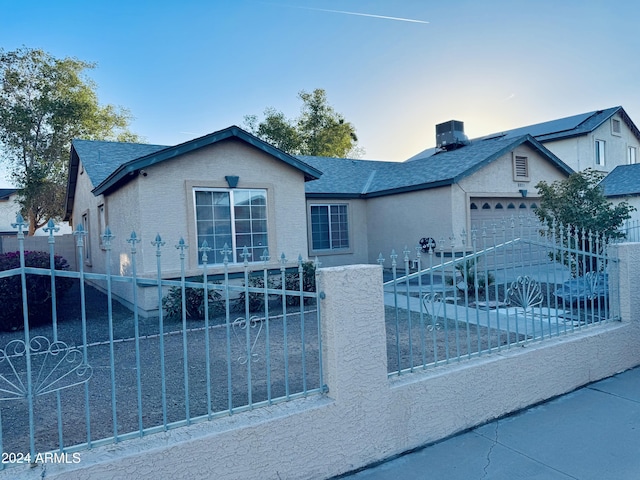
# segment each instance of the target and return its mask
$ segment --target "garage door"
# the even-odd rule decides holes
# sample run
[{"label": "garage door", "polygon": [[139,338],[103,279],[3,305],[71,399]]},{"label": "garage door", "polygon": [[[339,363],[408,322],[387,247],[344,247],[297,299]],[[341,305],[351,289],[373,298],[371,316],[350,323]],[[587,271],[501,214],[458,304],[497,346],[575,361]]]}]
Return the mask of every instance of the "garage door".
[{"label": "garage door", "polygon": [[[539,223],[535,215],[538,199],[515,198],[472,198],[470,202],[470,209],[471,227],[477,229],[477,249],[487,247],[517,238],[539,240]],[[543,263],[548,261],[547,251],[541,246],[524,241],[501,249],[495,252],[497,256],[490,255],[486,261],[497,264],[494,266],[512,266]],[[484,228],[487,236],[481,237]],[[515,228],[511,227],[513,218]],[[496,230],[494,236],[494,225]]]},{"label": "garage door", "polygon": [[[530,228],[533,226],[537,231],[537,223],[535,215],[535,210],[537,207],[537,200],[524,198],[472,198],[470,202],[470,212],[471,226],[479,231],[486,227],[489,231],[494,225],[501,231],[503,223],[510,229],[511,219],[515,220],[516,229],[520,229],[520,219],[524,220],[524,225]],[[531,223],[529,220],[535,220]],[[529,225],[534,222],[535,225]]]}]

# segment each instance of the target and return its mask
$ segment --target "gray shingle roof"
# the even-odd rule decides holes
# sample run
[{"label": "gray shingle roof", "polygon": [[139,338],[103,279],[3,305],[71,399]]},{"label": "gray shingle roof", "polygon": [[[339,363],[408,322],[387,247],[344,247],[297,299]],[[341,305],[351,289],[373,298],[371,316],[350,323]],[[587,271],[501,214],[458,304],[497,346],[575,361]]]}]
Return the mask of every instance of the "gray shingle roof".
[{"label": "gray shingle roof", "polygon": [[618,166],[604,178],[600,184],[604,190],[605,195],[609,197],[632,196],[640,195],[640,164],[633,164],[631,165],[624,165]]},{"label": "gray shingle roof", "polygon": [[141,157],[169,148],[168,146],[144,144],[103,141],[84,140],[73,140],[72,145],[82,162],[85,171],[94,186],[99,185],[121,165]]},{"label": "gray shingle roof", "polygon": [[80,140],[74,140],[72,144],[66,199],[65,219],[69,219],[72,212],[75,195],[77,173],[80,161],[95,188],[91,191],[96,195],[108,193],[118,188],[132,178],[131,174],[155,164],[178,157],[192,151],[232,138],[238,139],[278,159],[302,172],[306,181],[320,178],[322,172],[256,137],[236,126],[232,126],[175,146],[148,145],[144,144]]},{"label": "gray shingle roof", "polygon": [[[617,106],[611,108],[589,112],[581,114],[522,127],[502,132],[499,132],[481,137],[472,141],[501,137],[508,138],[517,138],[523,135],[530,135],[536,138],[540,143],[578,136],[585,135],[591,132],[601,125],[615,114],[620,113],[625,123],[640,140],[640,132],[621,106]],[[435,153],[435,149],[431,148],[419,153],[410,158],[409,161],[429,156]]]},{"label": "gray shingle roof", "polygon": [[306,162],[323,171],[323,176],[318,180],[306,183],[306,192],[309,197],[371,197],[450,185],[473,173],[494,160],[525,142],[537,150],[558,168],[567,174],[573,173],[570,168],[532,137],[527,134],[516,138],[504,137],[475,141],[464,147],[409,162],[385,162],[315,157],[300,157]]}]

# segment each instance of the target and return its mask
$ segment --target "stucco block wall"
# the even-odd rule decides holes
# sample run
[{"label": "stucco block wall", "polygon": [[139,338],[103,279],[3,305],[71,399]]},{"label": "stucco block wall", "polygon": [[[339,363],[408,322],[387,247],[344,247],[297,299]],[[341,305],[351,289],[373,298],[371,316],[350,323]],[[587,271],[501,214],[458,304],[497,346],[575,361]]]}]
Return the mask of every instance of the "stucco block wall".
[{"label": "stucco block wall", "polygon": [[[142,438],[96,448],[81,453],[80,464],[46,464],[46,479],[170,478],[175,479],[322,479],[350,471],[440,439],[640,364],[640,284],[634,280],[640,270],[640,244],[620,244],[613,249],[619,261],[610,273],[619,287],[621,320],[569,335],[471,360],[387,379],[386,340],[383,316],[381,270],[379,266],[350,266],[321,269],[319,287],[325,294],[322,304],[323,364],[327,394],[258,409]],[[43,467],[20,466],[0,472],[0,478],[42,479]]]}]

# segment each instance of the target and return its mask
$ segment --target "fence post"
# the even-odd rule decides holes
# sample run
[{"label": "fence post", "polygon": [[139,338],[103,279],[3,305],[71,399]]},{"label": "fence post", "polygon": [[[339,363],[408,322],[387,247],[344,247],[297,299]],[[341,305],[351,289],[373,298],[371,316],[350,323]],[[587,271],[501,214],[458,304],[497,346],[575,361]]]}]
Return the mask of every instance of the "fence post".
[{"label": "fence post", "polygon": [[640,322],[640,283],[636,272],[640,271],[640,243],[622,243],[609,245],[610,265],[611,265],[609,275],[611,304],[610,310],[612,318],[619,318],[624,322]]},{"label": "fence post", "polygon": [[381,267],[377,265],[354,265],[319,269],[318,279],[321,298],[323,359],[324,380],[328,388],[328,396],[338,401],[361,403],[371,401],[385,403],[380,397],[388,391],[386,338]]}]

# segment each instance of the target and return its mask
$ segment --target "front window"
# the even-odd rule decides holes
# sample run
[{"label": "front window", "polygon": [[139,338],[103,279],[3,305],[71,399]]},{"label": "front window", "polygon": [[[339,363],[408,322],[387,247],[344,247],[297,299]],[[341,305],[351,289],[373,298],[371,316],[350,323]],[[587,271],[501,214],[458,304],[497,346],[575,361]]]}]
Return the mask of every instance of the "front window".
[{"label": "front window", "polygon": [[637,161],[637,151],[636,147],[630,146],[628,148],[628,156],[627,163],[630,164],[635,164]]},{"label": "front window", "polygon": [[[228,261],[241,263],[245,260],[242,255],[245,245],[249,254],[248,261],[253,262],[259,261],[268,245],[267,220],[267,199],[266,190],[258,189],[200,189],[194,191],[195,199],[197,242],[200,248],[206,239],[208,245],[212,250],[207,253],[209,264],[222,264],[225,256],[224,248],[225,244],[229,247]],[[202,264],[202,252],[198,252],[198,263]]]},{"label": "front window", "polygon": [[605,141],[601,140],[596,140],[595,143],[595,161],[596,165],[603,166],[605,165]]},{"label": "front window", "polygon": [[349,248],[348,227],[348,216],[346,204],[329,204],[325,205],[311,205],[310,209],[311,219],[311,224],[312,250],[341,250]]}]

